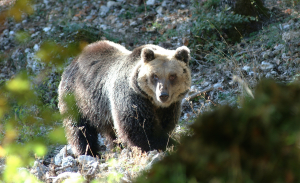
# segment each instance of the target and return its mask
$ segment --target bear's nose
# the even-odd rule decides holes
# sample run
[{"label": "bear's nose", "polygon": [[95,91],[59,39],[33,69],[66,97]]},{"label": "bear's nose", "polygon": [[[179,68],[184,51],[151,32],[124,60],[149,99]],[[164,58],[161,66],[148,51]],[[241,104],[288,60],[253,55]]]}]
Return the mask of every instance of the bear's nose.
[{"label": "bear's nose", "polygon": [[163,102],[167,101],[167,100],[169,96],[167,93],[161,93],[160,97],[159,95],[161,101]]}]

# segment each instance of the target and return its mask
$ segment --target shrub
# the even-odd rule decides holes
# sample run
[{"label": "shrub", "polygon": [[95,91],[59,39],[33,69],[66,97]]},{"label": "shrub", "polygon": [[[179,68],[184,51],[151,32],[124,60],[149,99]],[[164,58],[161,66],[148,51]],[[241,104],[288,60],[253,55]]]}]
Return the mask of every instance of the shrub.
[{"label": "shrub", "polygon": [[151,170],[137,179],[137,182],[211,182],[209,181],[219,182],[300,182],[300,175],[298,172],[300,168],[299,144],[300,120],[300,86],[296,84],[292,84],[288,86],[278,84],[273,81],[263,81],[257,87],[255,94],[255,99],[245,102],[241,108],[233,108],[226,106],[220,108],[212,112],[201,115],[191,127],[195,134],[184,139],[176,152],[153,166]]}]

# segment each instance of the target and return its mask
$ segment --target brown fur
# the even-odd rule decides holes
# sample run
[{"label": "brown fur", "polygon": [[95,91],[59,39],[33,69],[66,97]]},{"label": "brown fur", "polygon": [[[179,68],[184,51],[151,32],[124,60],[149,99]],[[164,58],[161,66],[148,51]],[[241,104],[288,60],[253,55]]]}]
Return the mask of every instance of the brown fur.
[{"label": "brown fur", "polygon": [[154,149],[160,149],[164,150],[168,144],[169,138],[168,134],[174,129],[178,121],[181,107],[180,103],[185,94],[189,89],[191,82],[190,70],[188,66],[189,55],[189,51],[187,47],[181,47],[176,50],[167,50],[155,45],[145,45],[135,49],[131,52],[126,49],[122,46],[108,41],[100,41],[89,45],[83,50],[82,54],[69,65],[64,72],[62,78],[59,88],[59,107],[62,114],[64,114],[71,108],[75,106],[67,106],[64,97],[69,94],[74,94],[76,102],[76,107],[80,115],[78,120],[71,116],[66,116],[64,120],[68,140],[77,154],[96,154],[99,149],[97,141],[97,134],[99,133],[107,139],[107,144],[111,144],[117,135],[123,145],[133,146],[137,146],[146,151]]}]

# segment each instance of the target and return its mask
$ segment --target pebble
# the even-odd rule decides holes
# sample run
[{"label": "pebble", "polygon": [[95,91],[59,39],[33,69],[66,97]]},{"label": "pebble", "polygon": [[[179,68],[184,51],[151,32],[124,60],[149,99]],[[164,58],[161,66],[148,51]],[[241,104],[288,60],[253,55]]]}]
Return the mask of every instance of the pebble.
[{"label": "pebble", "polygon": [[44,30],[43,31],[47,33],[48,32],[51,30],[51,27],[46,27],[42,29]]},{"label": "pebble", "polygon": [[263,61],[260,66],[260,69],[265,70],[269,70],[275,67],[274,66],[274,65],[268,62],[264,61]]},{"label": "pebble", "polygon": [[150,5],[151,6],[155,4],[155,0],[147,0],[146,3],[146,5]]},{"label": "pebble", "polygon": [[94,162],[97,161],[96,158],[93,157],[88,155],[80,155],[77,159],[77,161],[81,164],[89,164]]},{"label": "pebble", "polygon": [[251,67],[249,66],[245,66],[241,69],[246,71],[248,71],[246,72],[250,71]]}]

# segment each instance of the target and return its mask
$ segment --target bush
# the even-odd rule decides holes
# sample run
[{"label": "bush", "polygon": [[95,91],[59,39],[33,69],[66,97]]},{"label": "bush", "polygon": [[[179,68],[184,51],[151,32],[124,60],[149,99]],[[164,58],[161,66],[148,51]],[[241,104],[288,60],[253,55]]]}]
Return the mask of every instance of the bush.
[{"label": "bush", "polygon": [[191,137],[185,137],[177,152],[167,157],[161,162],[154,165],[150,171],[137,179],[137,182],[211,182],[209,181],[219,182],[300,182],[300,176],[299,172],[300,166],[299,138],[300,132],[300,86],[296,84],[287,86],[275,83],[274,81],[263,81],[257,87],[254,100],[247,101],[241,108],[233,108],[226,106],[212,112],[201,115],[191,127],[194,133]]}]

